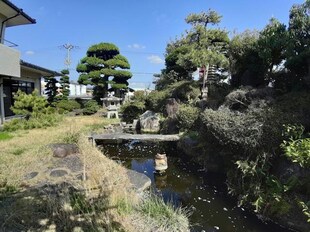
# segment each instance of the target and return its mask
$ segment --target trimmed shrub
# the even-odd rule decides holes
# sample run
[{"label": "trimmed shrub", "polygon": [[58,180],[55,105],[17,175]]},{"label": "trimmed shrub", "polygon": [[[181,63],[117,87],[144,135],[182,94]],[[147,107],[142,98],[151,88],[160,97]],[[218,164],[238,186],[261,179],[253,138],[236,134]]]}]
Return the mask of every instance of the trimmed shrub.
[{"label": "trimmed shrub", "polygon": [[166,101],[169,97],[168,92],[166,91],[152,91],[152,92],[148,94],[146,99],[145,104],[146,108],[155,112],[165,112],[165,109]]},{"label": "trimmed shrub", "polygon": [[59,121],[61,120],[61,116],[57,114],[39,114],[41,115],[33,116],[27,120],[28,119],[22,118],[16,118],[9,121],[4,124],[3,128],[5,131],[9,131],[24,130],[38,128],[46,128],[52,126],[56,126]]},{"label": "trimmed shrub", "polygon": [[83,110],[83,114],[86,115],[90,115],[95,113],[101,108],[99,104],[98,104],[96,100],[89,100],[89,101],[85,103]]},{"label": "trimmed shrub", "polygon": [[27,93],[20,91],[22,90],[18,90],[16,94],[14,96],[15,101],[13,107],[12,105],[11,109],[16,115],[20,115],[24,116],[28,119],[29,118],[33,115],[44,114],[49,113],[53,110],[51,108],[47,107],[48,103],[44,97],[38,95],[38,90],[34,90],[31,94],[25,94]]},{"label": "trimmed shrub", "polygon": [[56,107],[59,113],[62,114],[70,112],[74,110],[75,109],[80,109],[81,107],[81,106],[77,101],[73,100],[62,100],[57,103]]},{"label": "trimmed shrub", "polygon": [[188,105],[180,105],[177,114],[177,118],[179,125],[180,129],[187,130],[191,129],[194,125],[199,116],[200,112],[199,108]]},{"label": "trimmed shrub", "polygon": [[144,102],[134,101],[136,102],[127,102],[121,106],[120,112],[123,114],[122,119],[124,121],[127,123],[132,123],[134,119],[138,119],[139,116],[145,111],[145,107]]}]

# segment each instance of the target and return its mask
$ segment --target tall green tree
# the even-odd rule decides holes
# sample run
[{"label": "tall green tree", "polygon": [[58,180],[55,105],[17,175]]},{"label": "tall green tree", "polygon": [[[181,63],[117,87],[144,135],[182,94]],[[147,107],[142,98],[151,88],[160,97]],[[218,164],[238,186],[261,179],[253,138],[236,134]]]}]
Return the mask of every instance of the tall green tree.
[{"label": "tall green tree", "polygon": [[[257,44],[259,36],[259,31],[254,31],[247,30],[242,33],[234,35],[230,41],[229,50],[230,67],[231,79],[231,85],[235,87],[242,85],[255,85],[255,83],[259,82],[256,73],[252,73],[254,69],[257,70],[257,64],[262,63],[256,61],[259,61],[259,56],[257,50]],[[252,72],[250,73],[251,81],[249,78],[245,78],[246,73]]]},{"label": "tall green tree", "polygon": [[[128,89],[128,81],[132,76],[131,72],[123,69],[130,69],[130,65],[128,61],[125,57],[120,54],[119,48],[115,45],[111,43],[100,43],[91,46],[87,51],[86,57],[82,58],[77,66],[77,70],[80,74],[78,82],[85,85],[89,84],[94,86],[94,97],[98,102],[103,97],[107,95],[108,89],[108,84],[111,84],[112,88],[116,93],[119,97],[122,93]],[[112,76],[112,80],[108,79]]]},{"label": "tall green tree", "polygon": [[56,101],[57,100],[56,96],[58,95],[58,90],[57,92],[58,87],[56,85],[58,82],[55,77],[46,77],[44,78],[46,83],[45,88],[45,93],[47,96],[47,100],[49,105],[53,105]]},{"label": "tall green tree", "polygon": [[167,44],[165,59],[166,66],[160,77],[156,82],[156,88],[159,90],[165,88],[165,85],[174,83],[175,82],[183,80],[190,80],[191,78],[190,74],[198,68],[201,67],[208,67],[212,66],[219,70],[227,69],[228,65],[227,50],[229,40],[227,31],[216,28],[209,28],[209,26],[214,26],[220,22],[221,18],[215,11],[210,10],[207,12],[203,12],[196,14],[191,14],[184,20],[193,27],[190,30],[185,32],[181,37]]},{"label": "tall green tree", "polygon": [[273,80],[272,76],[274,67],[280,65],[283,60],[284,62],[285,56],[285,51],[288,44],[287,41],[287,32],[285,24],[281,23],[275,18],[271,18],[270,21],[260,33],[258,41],[258,53],[260,57],[264,63],[264,74],[266,83]]},{"label": "tall green tree", "polygon": [[285,65],[291,72],[297,76],[297,78],[302,78],[306,77],[310,86],[310,0],[306,0],[303,4],[293,6],[290,11],[288,32],[289,38],[289,44],[287,48],[287,61]]},{"label": "tall green tree", "polygon": [[64,75],[60,77],[60,82],[59,80],[60,86],[60,87],[62,94],[62,99],[63,99],[67,100],[69,95],[70,95],[70,83],[69,78],[68,74],[69,76],[69,70],[67,69],[65,69],[60,72]]},{"label": "tall green tree", "polygon": [[192,25],[192,28],[184,35],[185,45],[189,52],[185,54],[180,54],[178,64],[183,65],[190,63],[196,67],[211,66],[215,66],[219,68],[227,68],[229,63],[227,56],[227,49],[229,41],[228,32],[224,30],[217,28],[208,28],[209,25],[215,25],[219,23],[221,18],[215,11],[209,10],[208,12],[204,12],[197,14],[191,14],[186,18],[186,22]]}]

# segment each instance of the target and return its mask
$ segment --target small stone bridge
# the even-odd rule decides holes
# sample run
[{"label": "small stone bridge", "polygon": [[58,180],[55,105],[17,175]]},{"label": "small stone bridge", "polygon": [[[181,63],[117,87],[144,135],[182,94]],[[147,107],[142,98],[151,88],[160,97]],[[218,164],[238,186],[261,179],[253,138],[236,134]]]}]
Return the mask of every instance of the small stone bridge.
[{"label": "small stone bridge", "polygon": [[138,134],[118,133],[109,133],[107,134],[99,134],[90,136],[89,139],[100,142],[110,142],[119,143],[123,141],[123,140],[128,141],[133,140],[146,141],[155,142],[174,141],[178,141],[180,138],[180,136],[175,134],[176,135],[171,135],[151,134]]}]

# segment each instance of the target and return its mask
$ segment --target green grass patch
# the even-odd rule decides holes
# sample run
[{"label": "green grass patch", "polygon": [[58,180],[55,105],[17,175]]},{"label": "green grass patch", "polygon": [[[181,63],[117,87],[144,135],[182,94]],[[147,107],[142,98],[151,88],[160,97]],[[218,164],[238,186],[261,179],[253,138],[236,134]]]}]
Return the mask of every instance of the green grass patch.
[{"label": "green grass patch", "polygon": [[118,119],[112,118],[114,119],[103,119],[102,122],[98,123],[90,124],[91,125],[86,125],[86,131],[90,131],[93,132],[103,130],[105,126],[109,125],[110,124],[117,124],[121,121]]},{"label": "green grass patch", "polygon": [[119,199],[116,205],[117,205],[117,210],[120,215],[126,215],[132,213],[134,209],[132,203],[128,200],[130,199],[124,198],[120,199]]},{"label": "green grass patch", "polygon": [[162,198],[155,195],[151,195],[145,199],[139,207],[138,211],[139,211],[144,215],[152,219],[157,222],[156,224],[160,227],[159,231],[163,230],[164,231],[188,231],[189,227],[188,216],[189,218],[190,213],[188,209],[180,207],[174,207],[172,203],[165,203]]},{"label": "green grass patch", "polygon": [[12,150],[11,153],[16,156],[22,155],[25,151],[25,149],[23,148],[16,148]]},{"label": "green grass patch", "polygon": [[14,137],[10,134],[6,132],[0,132],[0,141],[4,140],[8,140]]}]

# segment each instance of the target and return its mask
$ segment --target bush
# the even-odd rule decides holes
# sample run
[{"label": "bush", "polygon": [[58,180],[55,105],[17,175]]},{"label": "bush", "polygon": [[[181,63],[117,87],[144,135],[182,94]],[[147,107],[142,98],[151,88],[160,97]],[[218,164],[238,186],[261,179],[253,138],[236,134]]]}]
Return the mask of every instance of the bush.
[{"label": "bush", "polygon": [[199,108],[190,106],[191,105],[180,105],[177,114],[177,118],[179,125],[180,129],[187,130],[191,129],[194,125],[199,116],[200,112]]},{"label": "bush", "polygon": [[13,106],[11,108],[14,114],[19,115],[25,116],[27,119],[34,115],[50,113],[53,110],[49,107],[47,107],[48,103],[44,97],[38,95],[38,90],[34,90],[31,94],[25,94],[27,93],[20,91],[22,90],[18,90],[16,94],[14,96],[15,101]]},{"label": "bush", "polygon": [[60,115],[56,114],[39,114],[41,115],[33,116],[27,120],[28,119],[22,118],[16,118],[9,121],[4,124],[3,128],[5,131],[9,131],[24,130],[38,128],[46,128],[52,126],[56,126],[57,124],[61,119]]},{"label": "bush", "polygon": [[145,101],[145,105],[146,109],[151,110],[155,112],[164,112],[165,110],[166,101],[169,97],[169,96],[167,91],[152,91],[152,92],[148,94],[146,99]]},{"label": "bush", "polygon": [[98,104],[96,100],[90,100],[86,102],[84,106],[83,113],[85,115],[90,115],[95,113],[101,108],[99,104]]},{"label": "bush", "polygon": [[301,167],[305,167],[306,168],[310,167],[310,138],[303,138],[304,127],[302,126],[288,125],[286,127],[285,135],[289,136],[289,140],[284,140],[281,146],[284,151],[285,156],[290,160],[295,163],[298,163]]},{"label": "bush", "polygon": [[263,126],[262,128],[264,111],[262,109],[260,113],[254,114],[253,112],[245,114],[237,112],[234,112],[226,108],[221,109],[216,111],[209,109],[205,110],[202,116],[202,121],[207,133],[209,138],[211,138],[219,143],[224,146],[228,146],[237,150],[242,150],[245,152],[250,150],[255,151],[259,147],[260,147],[263,136]]},{"label": "bush", "polygon": [[121,106],[120,112],[121,112],[123,116],[122,115],[122,120],[126,122],[127,123],[132,123],[134,119],[138,119],[139,116],[145,111],[145,107],[144,102],[135,101],[133,102],[127,102]]},{"label": "bush", "polygon": [[77,101],[73,100],[62,100],[58,102],[56,106],[57,109],[60,114],[67,113],[72,111],[76,109],[80,109],[81,107],[81,106]]}]

